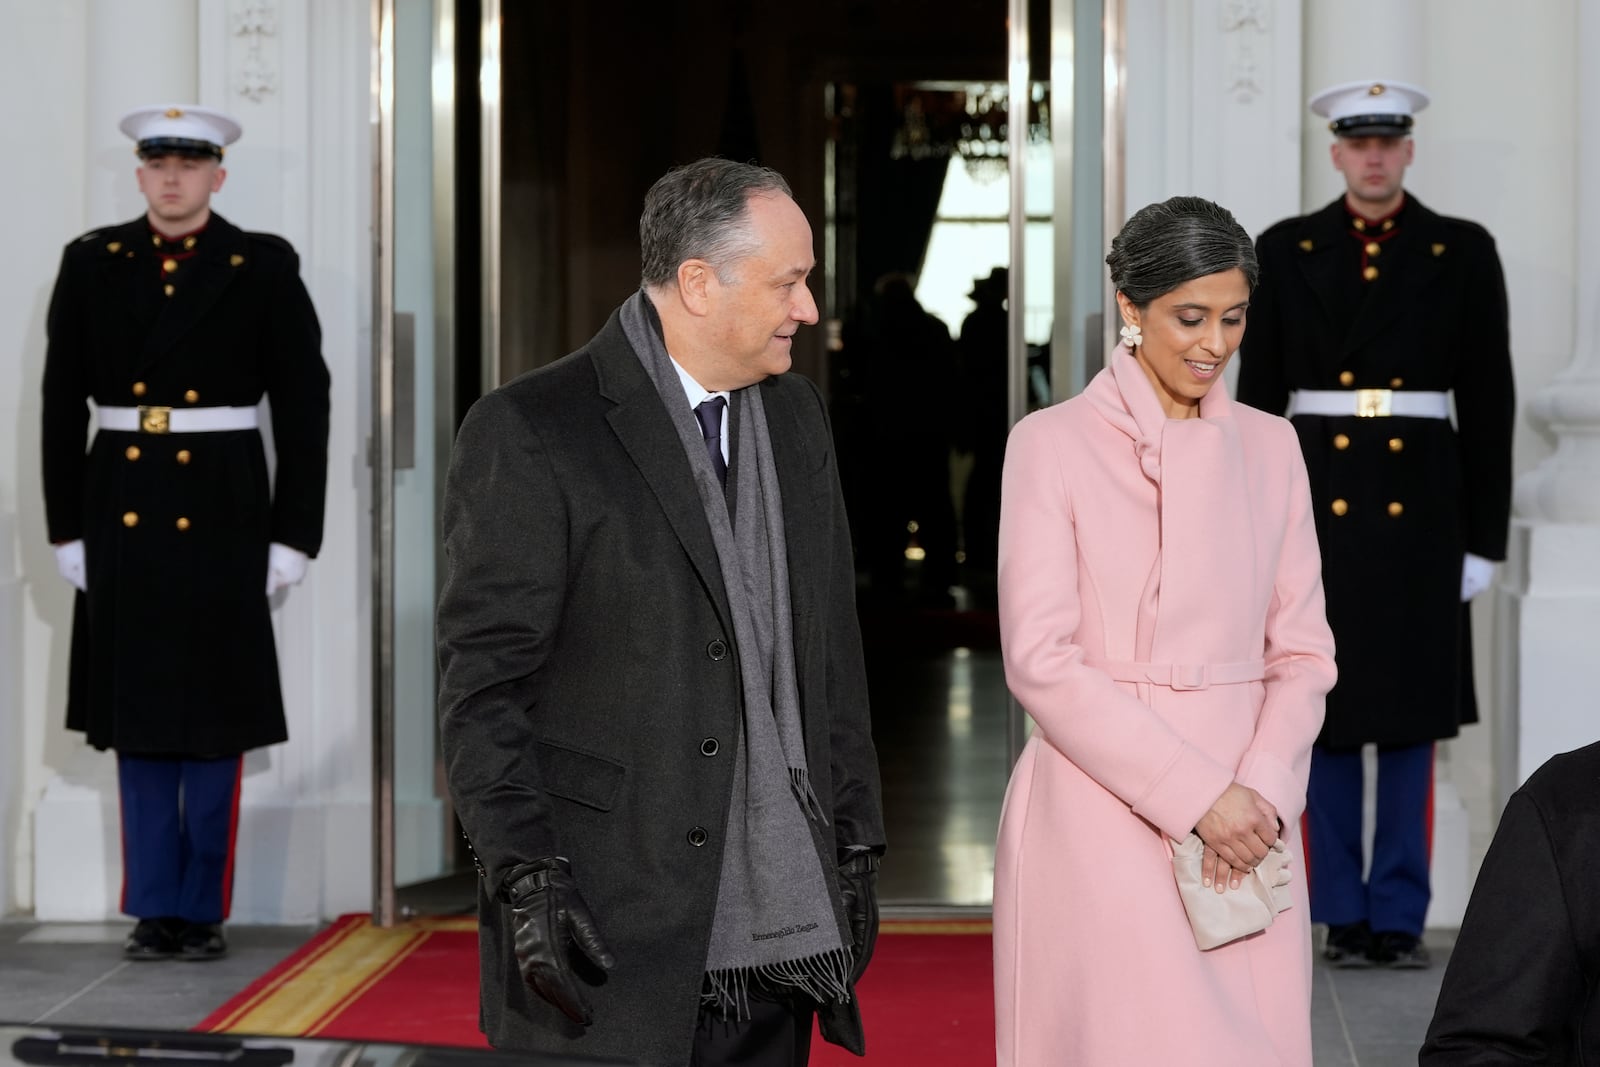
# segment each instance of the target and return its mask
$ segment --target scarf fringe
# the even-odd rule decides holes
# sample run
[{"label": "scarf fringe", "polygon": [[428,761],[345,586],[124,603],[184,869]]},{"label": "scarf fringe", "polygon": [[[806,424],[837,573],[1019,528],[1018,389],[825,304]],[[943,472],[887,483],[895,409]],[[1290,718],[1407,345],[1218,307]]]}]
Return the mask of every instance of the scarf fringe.
[{"label": "scarf fringe", "polygon": [[746,1021],[750,1017],[748,995],[750,983],[755,981],[769,986],[796,990],[821,1004],[833,1002],[848,1003],[852,995],[849,980],[853,965],[853,951],[849,948],[842,948],[802,959],[766,964],[708,970],[701,1002],[719,1007],[725,1022],[731,1008],[737,1021]]},{"label": "scarf fringe", "polygon": [[826,825],[827,821],[826,815],[812,788],[809,778],[808,769],[803,767],[790,767],[789,772],[792,789],[803,810],[813,821]]}]

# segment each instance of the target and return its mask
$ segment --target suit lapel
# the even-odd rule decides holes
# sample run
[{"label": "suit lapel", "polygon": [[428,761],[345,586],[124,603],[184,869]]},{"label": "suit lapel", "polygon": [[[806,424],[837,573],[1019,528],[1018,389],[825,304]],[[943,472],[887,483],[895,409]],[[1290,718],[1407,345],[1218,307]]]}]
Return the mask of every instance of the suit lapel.
[{"label": "suit lapel", "polygon": [[164,306],[147,338],[140,367],[149,365],[167,351],[208,312],[239,272],[250,268],[244,232],[213,213],[199,242],[194,256],[184,273],[184,280],[172,297],[165,300]]},{"label": "suit lapel", "polygon": [[1371,284],[1373,288],[1364,302],[1343,346],[1343,354],[1348,355],[1380,333],[1409,307],[1415,307],[1420,293],[1438,277],[1441,267],[1432,247],[1442,241],[1439,217],[1413,198],[1405,210],[1405,218],[1392,240],[1387,243],[1379,266],[1380,274]]},{"label": "suit lapel", "polygon": [[589,346],[601,394],[616,405],[606,415],[612,430],[650,488],[731,635],[732,617],[715,547],[687,457],[663,401],[623,333],[618,317],[615,313]]}]

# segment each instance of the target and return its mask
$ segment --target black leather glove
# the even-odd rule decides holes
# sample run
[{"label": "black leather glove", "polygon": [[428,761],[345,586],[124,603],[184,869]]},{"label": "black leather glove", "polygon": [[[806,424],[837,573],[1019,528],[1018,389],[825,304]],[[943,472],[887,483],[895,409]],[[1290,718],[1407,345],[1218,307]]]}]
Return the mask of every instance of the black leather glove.
[{"label": "black leather glove", "polygon": [[616,961],[600,937],[597,925],[579,893],[567,862],[556,857],[514,867],[506,879],[512,914],[515,955],[521,975],[528,986],[580,1025],[590,1025],[593,1015],[582,990],[583,981],[572,968],[573,945],[598,967],[609,971]]},{"label": "black leather glove", "polygon": [[877,876],[880,858],[871,851],[852,851],[839,867],[838,876],[843,908],[850,928],[855,956],[851,979],[852,984],[859,981],[874,952],[879,929],[879,909],[877,897]]}]

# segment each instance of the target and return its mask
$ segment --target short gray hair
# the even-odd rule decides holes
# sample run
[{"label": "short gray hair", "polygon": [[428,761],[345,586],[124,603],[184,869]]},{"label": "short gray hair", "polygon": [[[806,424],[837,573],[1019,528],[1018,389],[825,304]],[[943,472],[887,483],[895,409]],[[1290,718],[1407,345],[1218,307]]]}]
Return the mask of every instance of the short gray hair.
[{"label": "short gray hair", "polygon": [[640,221],[641,282],[647,288],[673,284],[680,264],[689,259],[704,259],[724,282],[730,280],[727,272],[735,262],[757,251],[758,243],[749,230],[748,200],[753,195],[793,194],[783,175],[769,168],[717,158],[706,158],[670,170],[647,192]]},{"label": "short gray hair", "polygon": [[1113,284],[1137,307],[1143,308],[1156,299],[1197,278],[1233,269],[1242,270],[1252,291],[1259,278],[1259,264],[1250,236],[1226,209],[1204,198],[1182,196],[1146,206],[1133,215],[1113,240],[1107,260]]}]

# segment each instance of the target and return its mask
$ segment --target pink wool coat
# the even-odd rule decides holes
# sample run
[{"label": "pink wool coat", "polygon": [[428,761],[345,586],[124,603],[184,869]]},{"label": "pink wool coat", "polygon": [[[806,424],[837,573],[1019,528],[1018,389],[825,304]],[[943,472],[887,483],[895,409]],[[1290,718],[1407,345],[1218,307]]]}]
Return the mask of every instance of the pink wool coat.
[{"label": "pink wool coat", "polygon": [[[1122,346],[1082,395],[1022,420],[1009,438],[1004,471],[999,573],[1002,642],[1008,686],[1037,724],[1009,782],[998,840],[994,900],[997,1048],[1000,1067],[1113,1067],[1128,1064],[1309,1067],[1311,948],[1298,823],[1304,803],[1311,748],[1335,674],[1307,479],[1299,444],[1288,421],[1233,403],[1220,381],[1201,402],[1199,419],[1170,420],[1133,356]],[[1234,779],[1259,791],[1278,810],[1293,858],[1295,904],[1262,933],[1204,953],[1197,949],[1175,886],[1166,839],[1183,838]]]}]

